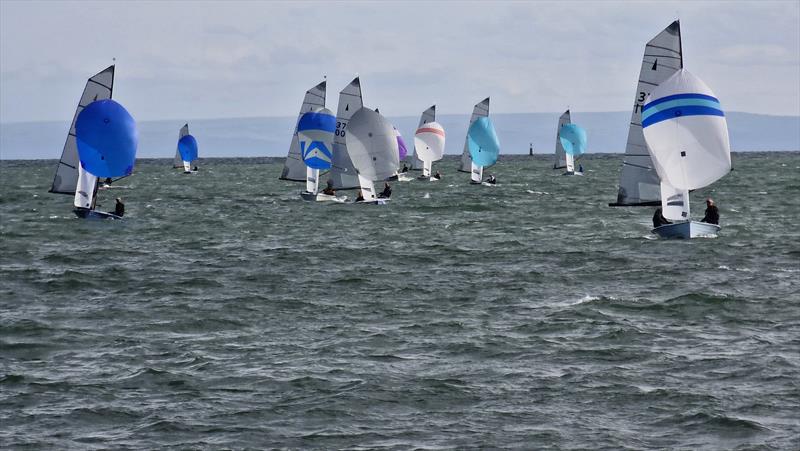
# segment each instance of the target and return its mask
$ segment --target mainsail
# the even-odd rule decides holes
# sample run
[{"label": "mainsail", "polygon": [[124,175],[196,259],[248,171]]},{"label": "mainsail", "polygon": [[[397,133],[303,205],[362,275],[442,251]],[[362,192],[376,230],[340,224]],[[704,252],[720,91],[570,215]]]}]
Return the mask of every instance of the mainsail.
[{"label": "mainsail", "polygon": [[[184,167],[182,158],[181,157],[180,152],[176,144],[176,151],[175,156],[173,162],[173,168],[182,168]],[[188,122],[180,129],[179,133],[178,142],[180,142],[181,138],[189,134]]]},{"label": "mainsail", "polygon": [[[436,106],[432,105],[422,113],[419,123],[418,128],[421,128],[424,124],[435,121]],[[424,166],[424,162],[417,157],[416,143],[413,154],[411,157],[411,170],[422,170]]]},{"label": "mainsail", "polygon": [[566,168],[567,163],[566,158],[566,154],[560,140],[560,131],[563,126],[571,123],[570,113],[569,108],[561,115],[558,122],[556,138],[555,160],[554,162],[553,169],[561,169]]},{"label": "mainsail", "polygon": [[[109,99],[112,97],[115,67],[112,65],[88,79],[86,85],[75,112],[62,153],[50,191],[51,193],[67,194],[71,195],[75,194],[79,176],[79,161],[75,133],[75,126],[78,115],[83,109],[95,100]],[[88,186],[89,180],[83,185]],[[96,180],[90,182],[96,183]]]},{"label": "mainsail", "polygon": [[334,144],[332,165],[328,179],[332,181],[334,189],[350,189],[359,187],[359,182],[357,174],[349,155],[346,142],[347,126],[350,119],[363,105],[360,80],[357,76],[350,84],[341,91],[338,105],[336,129],[334,136]]},{"label": "mainsail", "polygon": [[683,67],[680,28],[679,21],[675,21],[652,39],[646,45],[636,93],[620,180],[617,201],[609,206],[660,205],[659,178],[655,171],[643,137],[641,119],[642,107],[647,97],[653,89]]},{"label": "mainsail", "polygon": [[[489,108],[490,100],[488,96],[487,98],[475,105],[473,111],[470,121],[469,127],[480,117],[487,117],[489,114]],[[472,164],[468,146],[469,137],[465,138],[465,142],[461,158],[461,162],[458,170],[462,172],[472,172]]]},{"label": "mainsail", "polygon": [[297,124],[303,114],[321,108],[325,108],[326,94],[326,81],[323,81],[306,92],[294,129],[290,146],[280,178],[282,180],[297,181],[306,182],[306,167],[303,161],[298,143],[297,128]]}]

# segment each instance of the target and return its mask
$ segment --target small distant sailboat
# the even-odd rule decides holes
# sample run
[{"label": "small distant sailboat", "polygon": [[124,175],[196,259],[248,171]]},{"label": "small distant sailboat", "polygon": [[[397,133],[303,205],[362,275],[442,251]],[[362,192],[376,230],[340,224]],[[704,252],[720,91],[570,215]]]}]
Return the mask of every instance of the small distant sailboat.
[{"label": "small distant sailboat", "polygon": [[[436,105],[433,105],[421,113],[420,122],[419,120],[418,129],[427,123],[436,121]],[[419,157],[418,159],[416,148],[415,148],[411,157],[411,170],[423,170],[423,162]]]},{"label": "small distant sailboat", "polygon": [[306,166],[303,162],[298,142],[297,131],[297,125],[300,121],[300,117],[305,113],[313,111],[319,108],[325,108],[326,94],[326,81],[323,81],[307,91],[304,97],[293,134],[289,149],[280,178],[278,179],[283,180],[302,182],[306,180]]},{"label": "small distant sailboat", "polygon": [[394,132],[394,127],[379,113],[368,108],[361,108],[350,118],[348,130],[346,137],[346,150],[356,172],[363,200],[358,202],[377,204],[385,204],[389,199],[380,197],[375,193],[374,182],[386,180],[395,173],[399,165],[399,156],[398,141]]},{"label": "small distant sailboat", "polygon": [[334,189],[352,189],[360,187],[359,178],[347,148],[348,125],[351,118],[363,105],[360,77],[356,77],[340,92],[334,137],[333,159],[329,177]]},{"label": "small distant sailboat", "polygon": [[184,170],[184,174],[189,174],[196,171],[198,155],[198,145],[194,136],[188,133],[188,123],[180,129],[175,158],[181,162],[181,166]]},{"label": "small distant sailboat", "polygon": [[306,190],[300,194],[304,200],[313,201],[325,201],[344,202],[347,198],[319,192],[319,178],[320,170],[327,170],[331,168],[334,133],[336,129],[336,118],[331,111],[325,108],[318,108],[313,111],[304,113],[298,122],[297,133],[299,147],[304,163],[307,168]]},{"label": "small distant sailboat", "polygon": [[567,165],[566,158],[566,153],[561,143],[560,136],[560,131],[563,126],[571,123],[570,111],[568,108],[559,118],[556,135],[555,160],[553,166],[553,170],[562,169],[566,169]]},{"label": "small distant sailboat", "polygon": [[[396,139],[397,139],[399,156],[399,161],[403,161],[407,158],[408,154],[408,150],[405,142],[403,139],[401,134],[397,128],[393,126]],[[399,171],[399,167],[396,173],[395,179],[401,182],[408,182],[414,179],[413,178]]]},{"label": "small distant sailboat", "polygon": [[663,30],[646,44],[638,81],[618,190],[617,202],[609,203],[609,206],[643,206],[660,205],[659,178],[654,168],[643,137],[641,117],[643,104],[653,88],[657,86],[683,67],[680,23],[675,21]]},{"label": "small distant sailboat", "polygon": [[562,126],[559,132],[559,141],[565,153],[566,161],[566,172],[562,175],[583,175],[582,166],[576,172],[575,167],[576,158],[586,152],[587,138],[585,130],[576,124],[569,123]]},{"label": "small distant sailboat", "polygon": [[500,144],[498,139],[492,122],[489,117],[478,117],[470,127],[467,136],[467,144],[470,155],[471,169],[471,184],[480,184],[495,185],[494,181],[483,182],[483,169],[490,167],[495,164],[498,158],[500,150]]},{"label": "small distant sailboat", "polygon": [[415,156],[423,162],[422,174],[418,179],[423,180],[435,181],[439,179],[431,176],[432,168],[432,162],[442,160],[445,146],[445,132],[443,128],[439,123],[433,121],[422,124],[416,131],[414,142]]},{"label": "small distant sailboat", "polygon": [[[481,117],[488,117],[489,113],[490,98],[488,97],[482,101],[475,105],[469,122],[468,130],[477,119]],[[473,167],[472,165],[468,143],[470,137],[466,137],[460,163],[458,170],[462,172],[472,172]]]},{"label": "small distant sailboat", "polygon": [[689,207],[689,190],[705,188],[731,171],[731,157],[727,123],[719,101],[709,87],[701,80],[682,68],[653,90],[649,95],[642,111],[643,135],[656,170],[660,179],[662,214],[668,219],[676,222],[656,227],[652,232],[664,238],[691,238],[716,234],[720,229],[720,225],[691,221]]}]

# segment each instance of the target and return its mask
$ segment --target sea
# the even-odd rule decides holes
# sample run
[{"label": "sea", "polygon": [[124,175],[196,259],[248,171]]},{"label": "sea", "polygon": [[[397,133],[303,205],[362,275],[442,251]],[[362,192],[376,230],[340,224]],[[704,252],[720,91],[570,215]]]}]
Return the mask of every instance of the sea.
[{"label": "sea", "polygon": [[203,159],[197,173],[185,176],[166,159],[138,161],[133,175],[99,192],[99,210],[112,210],[117,196],[127,205],[124,220],[80,220],[72,214],[72,197],[47,193],[57,164],[54,160],[0,160],[0,449],[340,449],[429,450],[452,449],[799,449],[800,444],[800,152],[734,153],[734,171],[711,186],[691,193],[692,217],[702,218],[705,197],[714,197],[721,212],[720,235],[689,240],[660,240],[650,233],[654,207],[613,208],[622,155],[590,155],[582,160],[586,176],[567,177],[552,168],[552,156],[506,156],[486,172],[497,176],[497,187],[471,186],[453,155],[433,165],[444,174],[441,182],[394,182],[392,200],[384,206],[302,202],[302,184],[278,180],[283,164],[280,159]]}]

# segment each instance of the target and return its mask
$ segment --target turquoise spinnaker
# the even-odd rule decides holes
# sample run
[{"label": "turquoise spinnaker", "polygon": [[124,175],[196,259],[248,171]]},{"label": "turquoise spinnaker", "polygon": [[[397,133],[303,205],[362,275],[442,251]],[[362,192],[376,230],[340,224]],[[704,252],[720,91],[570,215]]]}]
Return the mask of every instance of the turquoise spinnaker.
[{"label": "turquoise spinnaker", "polygon": [[581,127],[575,124],[564,124],[559,131],[559,139],[566,153],[575,156],[583,154],[586,151],[587,141],[586,131]]},{"label": "turquoise spinnaker", "polygon": [[122,105],[110,99],[93,101],[83,109],[78,116],[75,126],[76,134],[76,141],[80,162],[83,168],[90,173],[98,177],[118,177],[130,175],[134,166],[138,141],[138,133],[134,119]]},{"label": "turquoise spinnaker", "polygon": [[468,146],[471,158],[475,165],[483,167],[488,167],[494,165],[498,158],[500,149],[500,144],[496,134],[495,129],[489,117],[479,117],[473,122],[468,131]]},{"label": "turquoise spinnaker", "polygon": [[192,162],[198,158],[198,145],[196,140],[191,134],[187,134],[179,140],[178,145],[179,152],[181,156],[182,161],[188,162]]}]

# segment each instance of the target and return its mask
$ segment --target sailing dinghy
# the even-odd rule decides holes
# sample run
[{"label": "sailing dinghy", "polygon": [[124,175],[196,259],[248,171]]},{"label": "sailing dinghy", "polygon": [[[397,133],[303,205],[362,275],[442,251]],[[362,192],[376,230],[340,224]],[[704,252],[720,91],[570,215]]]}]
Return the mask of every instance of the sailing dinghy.
[{"label": "sailing dinghy", "polygon": [[324,108],[326,99],[326,81],[323,81],[306,92],[298,117],[282,173],[279,179],[284,180],[301,182],[306,181],[306,166],[303,162],[299,146],[297,134],[297,126],[303,114],[319,108]]},{"label": "sailing dinghy", "polygon": [[415,133],[414,143],[415,155],[423,164],[422,168],[423,174],[417,179],[421,180],[438,181],[439,179],[431,176],[432,162],[442,160],[445,146],[445,133],[443,127],[438,123],[433,121],[425,123],[418,128]]},{"label": "sailing dinghy", "polygon": [[318,108],[302,115],[298,123],[297,130],[298,145],[307,171],[306,176],[306,190],[301,193],[301,198],[308,201],[323,201],[344,202],[347,198],[319,192],[319,178],[320,170],[327,170],[331,168],[334,133],[336,129],[336,118],[331,111],[325,108]]},{"label": "sailing dinghy", "polygon": [[663,238],[691,238],[716,234],[720,229],[719,225],[690,221],[689,191],[708,186],[731,171],[731,159],[728,129],[724,113],[716,96],[704,82],[684,69],[681,69],[653,90],[649,95],[642,111],[643,135],[660,181],[662,213],[666,218],[676,222],[655,228],[652,232]]},{"label": "sailing dinghy", "polygon": [[659,180],[658,175],[654,169],[642,132],[642,107],[648,94],[657,86],[683,67],[680,23],[676,20],[657,35],[646,44],[638,81],[618,190],[617,201],[608,206],[643,206],[660,205]]},{"label": "sailing dinghy", "polygon": [[347,148],[348,125],[351,118],[363,105],[360,78],[356,77],[340,92],[334,137],[332,168],[329,172],[329,178],[335,190],[359,188],[359,179]]},{"label": "sailing dinghy", "polygon": [[[175,155],[173,161],[173,168],[177,169],[182,167],[186,172],[186,165],[184,160],[181,155],[180,146],[176,146]],[[179,131],[178,142],[180,143],[181,139],[188,135],[189,135],[189,128],[187,122]],[[195,156],[195,160],[189,161],[189,169],[196,167],[197,163]]]},{"label": "sailing dinghy", "polygon": [[[482,101],[475,105],[469,122],[468,130],[477,119],[481,117],[488,117],[489,111],[490,98],[488,97]],[[469,136],[466,136],[461,158],[460,165],[458,169],[461,172],[472,172],[473,168],[471,160],[471,155],[469,149]]]},{"label": "sailing dinghy", "polygon": [[564,169],[567,167],[566,154],[560,140],[560,131],[563,126],[571,123],[570,115],[570,111],[568,108],[559,118],[556,136],[555,160],[553,165],[553,169]]},{"label": "sailing dinghy", "polygon": [[[398,129],[393,126],[395,136],[397,140],[398,146],[399,161],[405,160],[408,155],[407,147]],[[398,167],[396,180],[402,182],[409,182],[415,178],[409,176],[404,173],[400,172]]]},{"label": "sailing dinghy", "polygon": [[379,113],[368,108],[361,108],[350,118],[346,136],[346,145],[347,157],[352,163],[354,167],[363,199],[360,203],[385,204],[389,199],[376,196],[374,182],[383,181],[395,174],[399,165],[399,149],[393,126]]},{"label": "sailing dinghy", "polygon": [[581,127],[576,124],[569,123],[562,126],[559,131],[559,141],[565,153],[566,171],[563,175],[583,175],[582,170],[575,171],[575,162],[578,156],[582,155],[585,151],[587,143],[586,131]]},{"label": "sailing dinghy", "polygon": [[[418,129],[427,123],[436,121],[435,120],[436,105],[432,105],[421,114],[420,120],[418,125]],[[411,159],[411,170],[423,170],[423,161],[418,157],[417,152],[415,147],[412,154]]]},{"label": "sailing dinghy", "polygon": [[179,139],[177,145],[176,156],[181,162],[185,174],[190,174],[197,171],[192,169],[196,167],[196,163],[198,158],[198,145],[196,139],[188,131],[188,123],[181,128],[179,135]]},{"label": "sailing dinghy", "polygon": [[472,124],[469,129],[467,136],[467,144],[470,155],[471,171],[471,184],[482,184],[493,187],[495,183],[483,182],[483,169],[491,166],[495,164],[498,158],[500,150],[500,144],[498,139],[492,122],[489,117],[478,117]]}]

